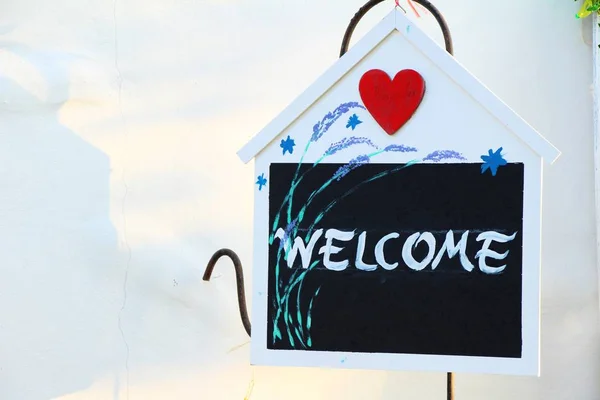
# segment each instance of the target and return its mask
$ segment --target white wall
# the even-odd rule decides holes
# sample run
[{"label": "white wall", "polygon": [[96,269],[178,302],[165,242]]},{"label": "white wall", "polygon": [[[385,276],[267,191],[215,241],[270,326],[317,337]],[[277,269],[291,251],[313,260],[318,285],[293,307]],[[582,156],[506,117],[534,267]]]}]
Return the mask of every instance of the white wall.
[{"label": "white wall", "polygon": [[[341,399],[444,399],[445,374],[301,369],[252,368],[248,364],[248,340],[238,318],[233,268],[223,260],[210,284],[200,280],[207,259],[220,247],[232,247],[246,263],[246,280],[250,284],[253,168],[238,161],[235,151],[335,61],[345,26],[363,1],[254,1],[60,0],[56,1],[15,0],[0,7],[0,399],[242,399],[253,381],[252,400]],[[578,5],[564,0],[506,0],[501,2],[437,1],[452,28],[456,58],[564,152],[558,162],[545,170],[543,270],[542,378],[456,375],[457,399],[600,399],[600,342],[594,220],[591,85],[591,48],[582,42],[581,23],[572,17]],[[374,10],[360,25],[354,41],[392,8],[393,1]],[[433,24],[426,23],[434,37],[441,37]]]}]

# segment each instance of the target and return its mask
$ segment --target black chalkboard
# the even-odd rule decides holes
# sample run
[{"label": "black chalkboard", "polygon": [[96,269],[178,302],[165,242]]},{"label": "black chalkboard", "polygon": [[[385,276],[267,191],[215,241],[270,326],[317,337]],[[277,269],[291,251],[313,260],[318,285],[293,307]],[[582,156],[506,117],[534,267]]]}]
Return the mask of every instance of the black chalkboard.
[{"label": "black chalkboard", "polygon": [[[414,164],[400,170],[396,164],[367,164],[353,170],[343,179],[334,181],[311,200],[300,221],[295,223],[296,235],[304,240],[314,220],[319,220],[312,228],[324,230],[313,248],[310,268],[303,268],[299,252],[290,268],[282,257],[281,236],[273,237],[274,228],[286,229],[287,207],[281,207],[297,169],[297,164],[276,163],[270,165],[269,214],[269,262],[267,347],[271,349],[481,356],[520,358],[522,343],[521,319],[522,281],[523,163],[511,163],[499,169],[497,174],[482,173],[481,164]],[[435,256],[440,250],[450,230],[456,244],[467,230],[466,256],[474,268],[470,271],[465,270],[458,254],[451,258],[445,252],[435,269],[429,264],[421,270],[410,269],[402,258],[403,245],[413,233],[430,232],[435,241]],[[290,216],[297,215],[313,193],[333,176],[344,164],[301,164],[299,174],[308,171],[294,192]],[[334,261],[348,260],[348,266],[339,271],[326,268],[319,250],[326,244],[325,232],[329,229],[356,233],[349,242],[334,240],[333,245],[344,249],[329,258]],[[476,241],[479,234],[491,231],[514,238],[503,243],[492,241],[488,248],[499,253],[509,252],[503,260],[487,258],[485,262],[491,269],[486,273],[481,270],[476,256],[484,241]],[[375,258],[374,249],[381,238],[395,231],[399,236],[384,243],[384,253],[387,264],[398,263],[395,269],[384,269]],[[372,271],[357,269],[356,262],[359,235],[366,231],[363,262],[377,267]],[[427,256],[429,247],[423,240],[410,253],[419,261]],[[504,271],[496,269],[506,264]],[[369,181],[374,175],[381,178]]]}]

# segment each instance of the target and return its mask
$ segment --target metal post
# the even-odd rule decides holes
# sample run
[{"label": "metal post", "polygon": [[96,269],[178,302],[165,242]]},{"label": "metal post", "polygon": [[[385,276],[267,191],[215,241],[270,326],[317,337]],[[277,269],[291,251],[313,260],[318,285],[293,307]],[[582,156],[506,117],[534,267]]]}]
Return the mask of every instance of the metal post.
[{"label": "metal post", "polygon": [[448,372],[447,375],[447,400],[454,400],[454,375],[452,372]]}]

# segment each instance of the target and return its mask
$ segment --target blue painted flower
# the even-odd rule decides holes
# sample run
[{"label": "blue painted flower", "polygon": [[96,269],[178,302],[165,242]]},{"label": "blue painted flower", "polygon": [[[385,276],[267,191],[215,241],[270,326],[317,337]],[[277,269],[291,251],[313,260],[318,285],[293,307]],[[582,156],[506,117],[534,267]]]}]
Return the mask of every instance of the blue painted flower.
[{"label": "blue painted flower", "polygon": [[294,149],[295,143],[295,141],[288,135],[286,139],[284,141],[282,138],[280,146],[283,150],[283,155],[285,155],[287,150],[290,154],[292,154]]},{"label": "blue painted flower", "polygon": [[267,180],[264,176],[264,173],[261,174],[261,175],[257,177],[257,181],[256,184],[259,185],[259,191],[263,189],[261,188],[267,184]]},{"label": "blue painted flower", "polygon": [[497,171],[498,167],[506,165],[507,161],[503,157],[501,153],[503,149],[501,146],[496,152],[489,148],[488,155],[482,155],[481,158],[484,161],[481,167],[481,171],[482,175],[488,168],[493,176],[496,176]]},{"label": "blue painted flower", "polygon": [[349,119],[347,124],[346,127],[347,128],[351,128],[353,131],[356,127],[356,126],[362,123],[357,115],[358,114],[353,114]]}]

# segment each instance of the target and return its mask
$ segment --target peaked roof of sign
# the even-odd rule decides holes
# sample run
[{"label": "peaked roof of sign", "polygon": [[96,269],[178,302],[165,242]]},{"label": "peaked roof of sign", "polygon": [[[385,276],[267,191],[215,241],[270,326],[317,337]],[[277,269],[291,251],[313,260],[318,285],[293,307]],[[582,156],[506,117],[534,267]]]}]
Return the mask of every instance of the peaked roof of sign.
[{"label": "peaked roof of sign", "polygon": [[[560,151],[549,142],[472,75],[457,61],[426,34],[398,9],[394,9],[377,25],[332,66],[303,93],[241,149],[236,153],[245,164],[252,159],[336,83],[349,71],[366,56],[383,40],[396,30],[407,40],[417,47],[431,60],[435,63],[452,79],[468,93],[489,112],[493,115],[544,159],[551,163],[555,161],[560,155]],[[405,33],[410,30],[410,34]]]}]

